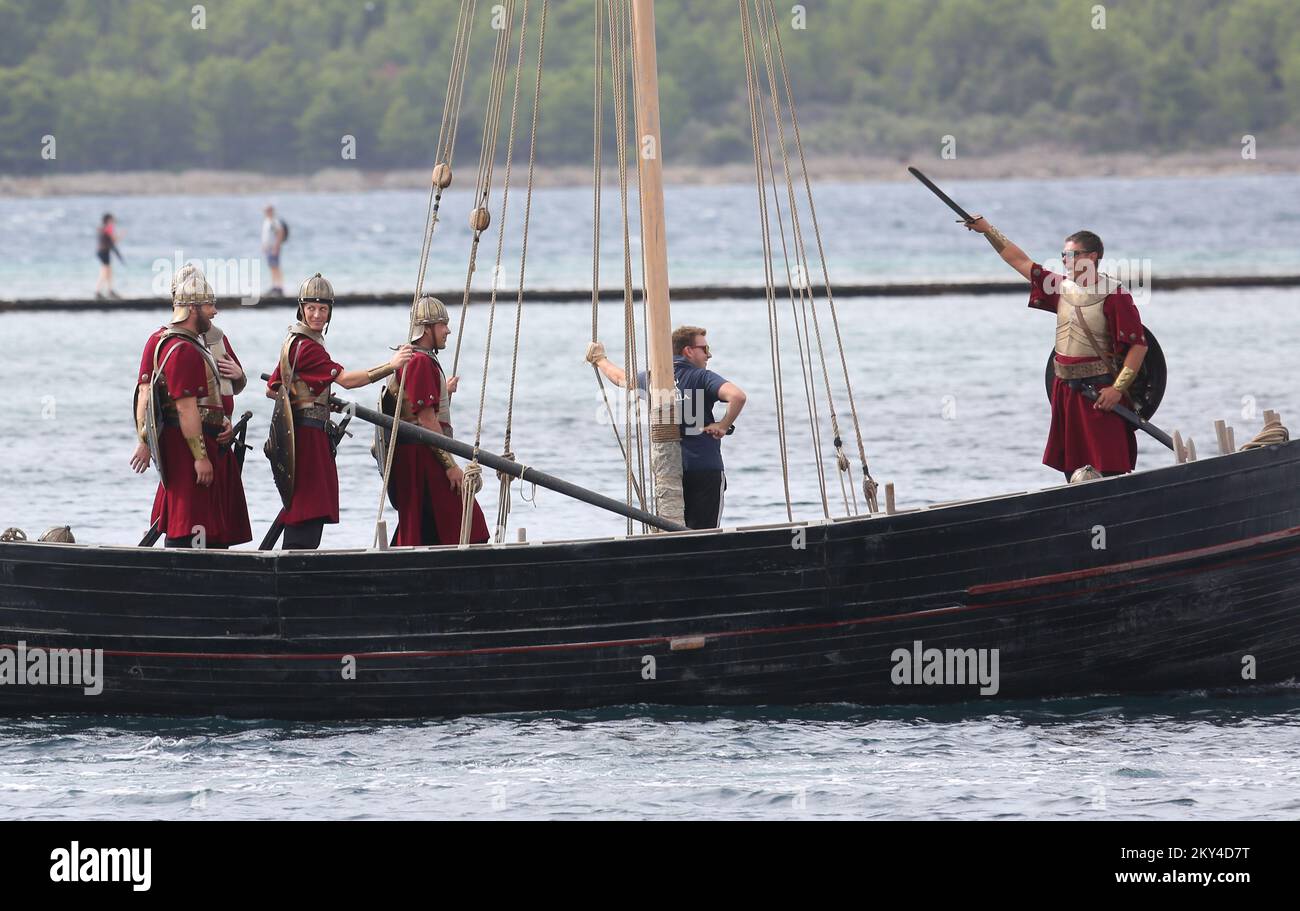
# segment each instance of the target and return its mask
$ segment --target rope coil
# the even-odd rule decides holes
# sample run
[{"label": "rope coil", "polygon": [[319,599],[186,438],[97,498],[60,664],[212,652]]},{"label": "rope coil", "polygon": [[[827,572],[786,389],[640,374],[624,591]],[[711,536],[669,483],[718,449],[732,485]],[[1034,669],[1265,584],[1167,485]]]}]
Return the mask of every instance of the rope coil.
[{"label": "rope coil", "polygon": [[1262,430],[1240,448],[1240,452],[1289,442],[1290,438],[1289,430],[1284,426],[1278,418],[1273,418],[1267,422]]}]

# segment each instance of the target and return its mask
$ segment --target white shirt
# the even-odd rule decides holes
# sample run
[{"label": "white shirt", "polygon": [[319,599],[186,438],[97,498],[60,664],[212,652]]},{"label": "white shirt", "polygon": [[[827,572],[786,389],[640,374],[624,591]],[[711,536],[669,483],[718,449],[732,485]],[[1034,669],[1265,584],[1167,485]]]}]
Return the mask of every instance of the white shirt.
[{"label": "white shirt", "polygon": [[278,243],[279,219],[274,217],[268,217],[264,219],[261,234],[261,242],[263,249],[269,250],[273,250]]}]

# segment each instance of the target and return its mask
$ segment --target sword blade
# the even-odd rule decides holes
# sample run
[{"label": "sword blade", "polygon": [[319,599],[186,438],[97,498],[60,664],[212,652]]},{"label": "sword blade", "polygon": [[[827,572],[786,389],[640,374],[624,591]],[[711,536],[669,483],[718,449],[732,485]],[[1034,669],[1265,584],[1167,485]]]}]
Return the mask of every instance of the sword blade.
[{"label": "sword blade", "polygon": [[909,166],[908,171],[965,221],[973,220],[972,216],[954,201],[918,169]]},{"label": "sword blade", "polygon": [[[1135,427],[1151,436],[1170,449],[1176,451],[1172,438],[1162,430],[1141,417],[1124,405],[1117,405],[1113,407],[1113,412]],[[1095,402],[1099,396],[1098,392],[1090,383],[1080,383],[1076,388],[1089,400]]]}]

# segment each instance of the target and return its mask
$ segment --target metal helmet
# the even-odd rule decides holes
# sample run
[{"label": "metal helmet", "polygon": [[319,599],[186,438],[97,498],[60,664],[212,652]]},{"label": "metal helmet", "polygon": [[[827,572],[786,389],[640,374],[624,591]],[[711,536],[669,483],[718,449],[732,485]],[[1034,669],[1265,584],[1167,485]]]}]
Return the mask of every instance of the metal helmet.
[{"label": "metal helmet", "polygon": [[[317,272],[302,283],[299,290],[298,301],[297,317],[300,322],[304,321],[304,304],[311,303],[322,303],[330,305],[330,314],[332,318],[332,310],[335,300],[334,290],[330,282]],[[328,331],[328,319],[326,327]]]},{"label": "metal helmet", "polygon": [[69,526],[57,526],[49,529],[39,537],[38,541],[46,543],[62,543],[71,544],[76,543],[73,535]]},{"label": "metal helmet", "polygon": [[1098,480],[1104,476],[1090,465],[1084,465],[1075,471],[1071,476],[1069,483],[1072,484],[1082,483],[1087,481]]},{"label": "metal helmet", "polygon": [[191,274],[196,273],[203,275],[202,271],[194,262],[185,262],[176,270],[171,281],[170,288],[170,293],[174,297],[178,283]]},{"label": "metal helmet", "polygon": [[216,303],[215,293],[203,274],[196,266],[186,264],[177,271],[172,283],[172,301],[173,311],[171,320],[173,324],[184,322],[190,315],[193,307]]},{"label": "metal helmet", "polygon": [[418,341],[423,336],[426,326],[442,323],[449,323],[449,314],[447,308],[438,298],[426,295],[422,297],[412,305],[411,312],[410,332],[411,336],[409,341],[413,343]]}]

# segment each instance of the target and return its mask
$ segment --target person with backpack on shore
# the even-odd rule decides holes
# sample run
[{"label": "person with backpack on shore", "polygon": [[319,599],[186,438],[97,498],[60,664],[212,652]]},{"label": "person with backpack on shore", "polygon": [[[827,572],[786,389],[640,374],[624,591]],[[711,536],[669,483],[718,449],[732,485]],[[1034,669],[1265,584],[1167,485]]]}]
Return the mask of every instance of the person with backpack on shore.
[{"label": "person with backpack on shore", "polygon": [[288,226],[283,220],[277,217],[273,206],[267,205],[264,210],[264,219],[261,232],[261,249],[271,273],[271,286],[268,296],[283,296],[283,275],[280,262],[281,248],[288,236]]}]

